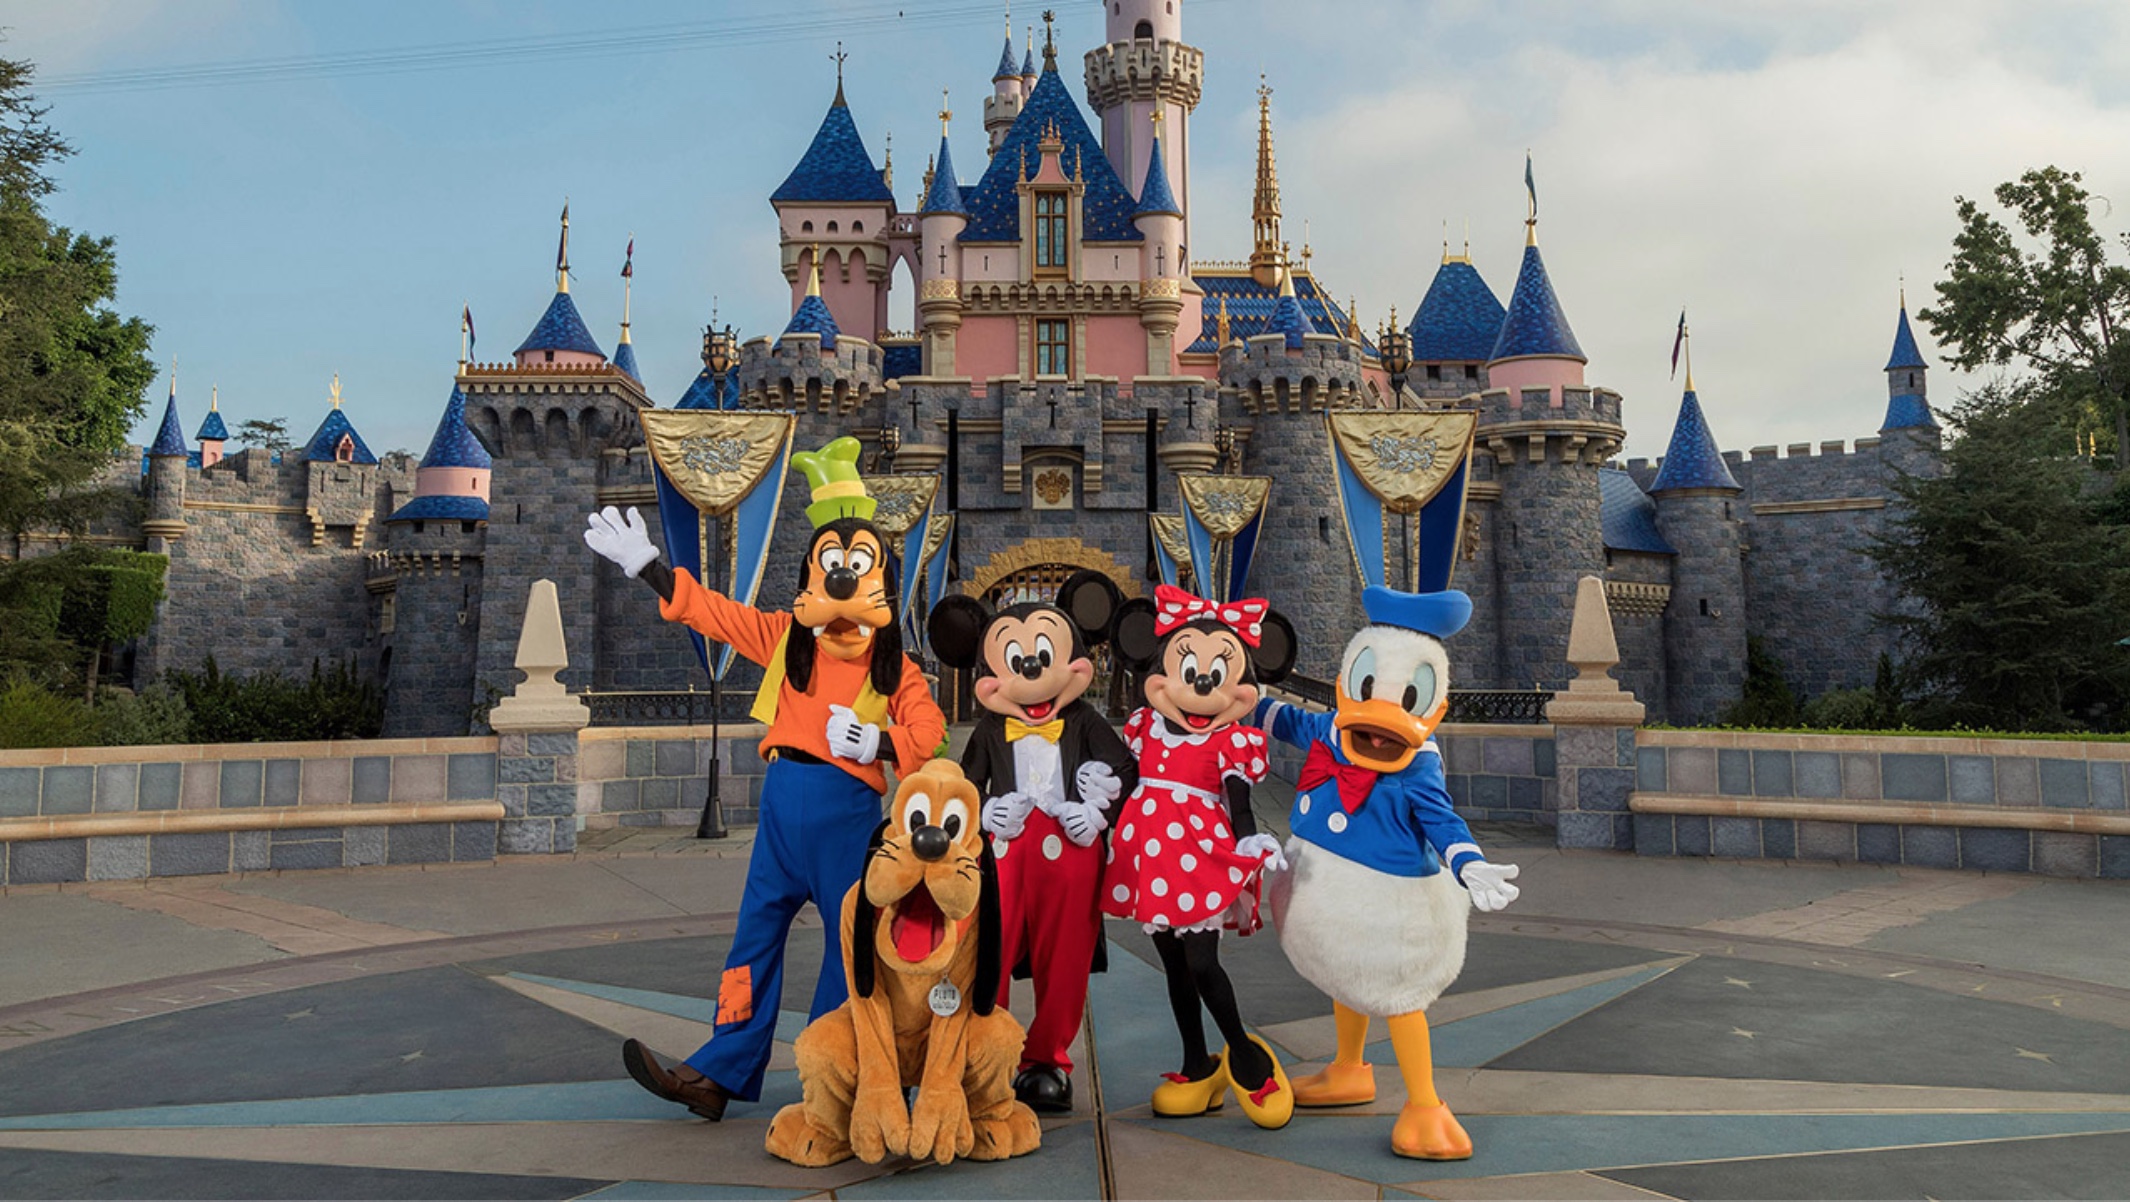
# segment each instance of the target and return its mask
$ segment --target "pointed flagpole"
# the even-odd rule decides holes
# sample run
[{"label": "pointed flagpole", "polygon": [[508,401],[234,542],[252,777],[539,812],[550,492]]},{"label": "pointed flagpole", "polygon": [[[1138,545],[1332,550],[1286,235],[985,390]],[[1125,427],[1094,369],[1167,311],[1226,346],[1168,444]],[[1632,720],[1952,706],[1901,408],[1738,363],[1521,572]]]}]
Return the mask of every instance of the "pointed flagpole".
[{"label": "pointed flagpole", "polygon": [[569,202],[566,197],[560,220],[561,227],[556,269],[558,279],[557,288],[558,292],[567,293],[569,289],[568,284],[569,269],[568,262]]},{"label": "pointed flagpole", "polygon": [[471,349],[469,343],[469,336],[471,328],[470,311],[470,304],[462,308],[461,335],[461,344],[459,356],[459,370],[463,373],[469,361]]},{"label": "pointed flagpole", "polygon": [[624,314],[621,326],[620,343],[630,343],[630,311],[633,276],[633,232],[631,232],[625,255],[625,263],[621,273],[624,283]]}]

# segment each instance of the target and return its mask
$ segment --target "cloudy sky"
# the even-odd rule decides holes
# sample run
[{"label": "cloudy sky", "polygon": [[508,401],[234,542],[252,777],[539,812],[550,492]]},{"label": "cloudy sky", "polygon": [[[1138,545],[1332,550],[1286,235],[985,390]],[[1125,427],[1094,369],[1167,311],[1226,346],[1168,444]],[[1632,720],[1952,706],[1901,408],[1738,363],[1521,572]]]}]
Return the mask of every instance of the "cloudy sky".
[{"label": "cloudy sky", "polygon": [[[556,213],[571,197],[576,299],[607,347],[620,320],[620,251],[633,232],[639,254],[633,330],[651,393],[670,404],[697,369],[697,332],[713,306],[749,334],[774,331],[787,316],[768,195],[801,154],[834,90],[833,43],[846,40],[849,101],[876,159],[893,131],[899,195],[913,207],[943,86],[952,90],[957,160],[972,181],[983,158],[979,105],[998,55],[1002,5],[949,0],[749,0],[612,4],[462,0],[336,5],[219,0],[0,0],[7,55],[36,61],[52,120],[78,148],[51,206],[61,222],[118,239],[123,309],[155,324],[157,359],[176,357],[188,430],[218,383],[227,417],[284,416],[299,436],[317,424],[338,370],[351,415],[374,447],[422,449],[450,386],[462,303],[473,307],[485,359],[515,347],[550,297]],[[1270,78],[1289,238],[1299,248],[1307,218],[1316,271],[1372,325],[1392,306],[1409,316],[1439,262],[1444,222],[1505,301],[1521,246],[1523,152],[1534,154],[1547,265],[1598,382],[1626,395],[1630,455],[1661,454],[1679,398],[1665,361],[1680,307],[1690,310],[1698,387],[1725,447],[1863,437],[1878,427],[1901,274],[1920,308],[1949,255],[1954,201],[2045,163],[2082,171],[2096,194],[2130,197],[2130,5],[2072,1],[1869,0],[1352,3],[1184,0],[1187,39],[1207,51],[1206,93],[1194,119],[1194,240],[1211,259],[1247,254],[1256,75]],[[1088,0],[1054,0],[1068,79],[1101,33],[1100,7]],[[141,72],[198,67],[181,86],[145,87]],[[2130,207],[2100,206],[2103,229],[2123,230]],[[1932,382],[1940,405],[1964,382],[1940,369]]]}]

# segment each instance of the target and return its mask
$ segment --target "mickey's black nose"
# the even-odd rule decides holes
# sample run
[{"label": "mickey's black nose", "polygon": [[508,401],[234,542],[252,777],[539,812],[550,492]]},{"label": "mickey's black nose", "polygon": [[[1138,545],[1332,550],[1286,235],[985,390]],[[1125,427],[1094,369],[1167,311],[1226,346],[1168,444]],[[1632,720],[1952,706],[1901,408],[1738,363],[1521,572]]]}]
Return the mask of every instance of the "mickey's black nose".
[{"label": "mickey's black nose", "polygon": [[945,831],[938,826],[926,825],[918,828],[911,836],[911,848],[918,858],[928,862],[940,860],[949,850],[950,841]]},{"label": "mickey's black nose", "polygon": [[859,581],[858,574],[847,568],[837,568],[829,571],[826,576],[825,587],[830,597],[838,601],[847,600],[855,594]]},{"label": "mickey's black nose", "polygon": [[1022,676],[1031,681],[1037,680],[1042,676],[1043,667],[1038,658],[1030,656],[1023,661],[1020,671]]}]

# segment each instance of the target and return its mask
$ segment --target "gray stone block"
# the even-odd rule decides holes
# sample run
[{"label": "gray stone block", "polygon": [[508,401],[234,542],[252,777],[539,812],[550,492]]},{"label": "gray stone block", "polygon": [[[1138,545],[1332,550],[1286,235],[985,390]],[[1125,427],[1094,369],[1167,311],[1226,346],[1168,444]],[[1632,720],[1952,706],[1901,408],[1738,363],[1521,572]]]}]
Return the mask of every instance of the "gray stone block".
[{"label": "gray stone block", "polygon": [[528,812],[528,797],[531,786],[525,785],[498,785],[496,800],[503,807],[506,817],[515,818],[525,817]]},{"label": "gray stone block", "polygon": [[295,759],[277,759],[266,762],[264,777],[264,799],[267,806],[293,806],[299,804],[302,767],[302,761]]},{"label": "gray stone block", "polygon": [[505,819],[499,826],[499,854],[548,854],[554,851],[555,821],[548,818]]},{"label": "gray stone block", "polygon": [[1842,779],[1842,798],[1852,800],[1874,800],[1882,798],[1879,755],[1871,752],[1840,752]]},{"label": "gray stone block", "polygon": [[530,733],[527,737],[526,750],[530,756],[543,756],[576,755],[579,744],[578,736],[573,732]]},{"label": "gray stone block", "polygon": [[84,838],[15,841],[9,846],[8,884],[15,885],[78,882],[86,879],[88,863],[88,840]]},{"label": "gray stone block", "polygon": [[527,786],[527,812],[529,816],[556,818],[575,815],[577,786],[573,784],[541,784]]},{"label": "gray stone block", "polygon": [[141,766],[139,784],[139,809],[143,811],[159,811],[179,808],[183,765],[176,763],[155,763]]},{"label": "gray stone block", "polygon": [[1955,829],[1935,826],[1906,826],[1901,829],[1901,862],[1913,866],[1950,869],[1958,866],[1958,841]]},{"label": "gray stone block", "polygon": [[2072,832],[2032,832],[2032,871],[2059,877],[2091,878],[2098,874],[2098,839],[2095,835]]},{"label": "gray stone block", "polygon": [[1718,792],[1718,774],[1715,748],[1669,748],[1667,752],[1668,791],[1677,794],[1700,796],[1712,796]]},{"label": "gray stone block", "polygon": [[349,867],[380,865],[386,862],[388,836],[389,827],[384,826],[351,826],[343,830],[343,865]]},{"label": "gray stone block", "polygon": [[1996,782],[1996,804],[2003,806],[2031,807],[2040,805],[2040,794],[2037,760],[1999,756],[1995,760]]},{"label": "gray stone block", "polygon": [[687,740],[661,740],[656,743],[655,762],[655,775],[662,777],[686,777],[695,773],[695,759],[693,743]]},{"label": "gray stone block", "polygon": [[1962,828],[1959,833],[1961,867],[1989,871],[2030,872],[2032,865],[2030,831],[1996,828]]},{"label": "gray stone block", "polygon": [[631,812],[638,810],[641,805],[641,788],[646,782],[634,779],[619,779],[604,782],[601,787],[601,811],[610,813]]},{"label": "gray stone block", "polygon": [[555,760],[545,757],[503,757],[498,762],[498,778],[501,783],[516,784],[547,783],[555,780]]},{"label": "gray stone block", "polygon": [[1789,819],[1764,819],[1760,822],[1763,853],[1766,858],[1787,860],[1797,858],[1797,849],[1795,823]]},{"label": "gray stone block", "polygon": [[139,764],[107,764],[96,768],[96,791],[95,812],[132,812],[138,810],[139,784]]},{"label": "gray stone block", "polygon": [[93,807],[95,778],[93,768],[82,766],[54,766],[44,769],[41,814],[48,816],[90,813]]},{"label": "gray stone block", "polygon": [[1709,817],[1700,815],[1677,815],[1674,820],[1674,838],[1676,854],[1683,856],[1709,856],[1712,851],[1712,837]]},{"label": "gray stone block", "polygon": [[576,833],[575,821],[568,819],[560,819],[555,821],[551,836],[554,852],[558,854],[567,854],[575,851]]},{"label": "gray stone block", "polygon": [[[295,870],[343,867],[343,842],[338,838],[315,838],[305,841],[277,843],[270,848],[270,866],[275,870]],[[308,832],[314,834],[338,834],[337,828]]]},{"label": "gray stone block", "polygon": [[1857,857],[1860,862],[1896,864],[1901,861],[1901,850],[1899,828],[1891,824],[1858,823],[1856,833]]},{"label": "gray stone block", "polygon": [[1943,802],[1948,798],[1946,756],[1888,753],[1881,757],[1883,796],[1891,800],[1930,802]]},{"label": "gray stone block", "polygon": [[1617,744],[1614,727],[1556,726],[1555,731],[1556,756],[1559,764],[1581,766],[1614,766],[1617,761]]},{"label": "gray stone block", "polygon": [[2130,836],[2118,835],[2104,835],[2099,838],[2099,875],[2106,879],[2130,879]]},{"label": "gray stone block", "polygon": [[1576,812],[1560,814],[1556,832],[1559,847],[1614,850],[1626,850],[1633,846],[1633,832],[1629,815]]},{"label": "gray stone block", "polygon": [[1791,752],[1778,750],[1755,750],[1751,753],[1754,795],[1768,797],[1788,797],[1793,795],[1793,758]]},{"label": "gray stone block", "polygon": [[1470,778],[1470,806],[1486,810],[1498,810],[1508,808],[1508,783],[1505,777],[1489,775],[1476,775]]},{"label": "gray stone block", "polygon": [[1796,796],[1804,798],[1832,799],[1842,797],[1840,757],[1831,752],[1798,752],[1793,759],[1793,785]]},{"label": "gray stone block", "polygon": [[150,836],[150,872],[157,877],[226,873],[232,869],[232,842],[230,834],[225,832],[187,832]]},{"label": "gray stone block", "polygon": [[1453,807],[1461,809],[1470,807],[1470,776],[1461,774],[1447,774],[1445,778],[1445,787],[1452,800]]},{"label": "gray stone block", "polygon": [[1542,778],[1554,778],[1557,773],[1557,752],[1555,739],[1546,738],[1533,741],[1534,774]]},{"label": "gray stone block", "polygon": [[1672,816],[1661,814],[1634,814],[1633,819],[1634,847],[1637,854],[1652,856],[1671,856],[1676,854],[1675,848]]},{"label": "gray stone block", "polygon": [[1725,795],[1746,796],[1753,792],[1750,754],[1746,750],[1725,748],[1718,751],[1718,781],[1720,792]]},{"label": "gray stone block", "polygon": [[1760,823],[1757,818],[1715,817],[1711,821],[1711,840],[1712,854],[1718,857],[1739,859],[1758,858],[1762,855]]},{"label": "gray stone block", "polygon": [[451,858],[452,824],[438,823],[396,824],[388,826],[386,863],[391,864],[405,864],[449,862]]},{"label": "gray stone block", "polygon": [[39,814],[42,771],[35,767],[0,767],[0,817],[27,817]]},{"label": "gray stone block", "polygon": [[1801,820],[1797,822],[1797,856],[1801,859],[1832,860],[1853,860],[1857,858],[1856,827],[1850,823]]},{"label": "gray stone block", "polygon": [[639,808],[643,810],[664,810],[676,808],[682,805],[681,781],[669,778],[652,778],[640,782],[641,787]]},{"label": "gray stone block", "polygon": [[256,760],[224,761],[220,769],[218,803],[223,808],[256,807],[262,805],[264,768],[263,762]]},{"label": "gray stone block", "polygon": [[1615,731],[1615,767],[1628,768],[1635,766],[1637,745],[1635,727],[1620,727]]},{"label": "gray stone block", "polygon": [[2091,802],[2086,761],[2081,760],[2043,759],[2039,761],[2040,790],[2042,804],[2049,807],[2068,808],[2087,808]]},{"label": "gray stone block", "polygon": [[1508,779],[1508,807],[1513,810],[1537,811],[1544,807],[1544,781],[1535,777],[1516,777]]},{"label": "gray stone block", "polygon": [[1629,798],[1635,787],[1637,773],[1634,768],[1582,768],[1577,770],[1575,780],[1577,809],[1586,811],[1623,812],[1627,810]]},{"label": "gray stone block", "polygon": [[474,862],[491,861],[496,857],[498,842],[498,824],[494,822],[461,822],[452,824],[452,861],[457,862]]},{"label": "gray stone block", "polygon": [[145,878],[148,874],[148,837],[144,835],[95,837],[88,840],[87,875],[89,880],[125,880]]},{"label": "gray stone block", "polygon": [[453,801],[486,800],[494,798],[497,779],[497,758],[494,754],[472,753],[468,754],[454,754],[449,757],[447,776],[447,797]]},{"label": "gray stone block", "polygon": [[1645,747],[1639,749],[1637,767],[1637,789],[1642,792],[1662,793],[1667,791],[1666,750],[1660,747]]},{"label": "gray stone block", "polygon": [[1995,759],[1985,756],[1949,756],[1948,763],[1951,802],[1965,804],[1994,804],[1996,800],[1996,778]]},{"label": "gray stone block", "polygon": [[355,804],[380,804],[390,800],[392,759],[388,756],[356,757],[353,762],[353,781],[352,796]]},{"label": "gray stone block", "polygon": [[1507,777],[1535,775],[1535,765],[1532,750],[1532,740],[1524,738],[1502,737],[1488,737],[1483,740],[1482,759],[1485,773]]},{"label": "gray stone block", "polygon": [[273,842],[269,831],[239,831],[232,834],[232,870],[238,872],[266,871],[271,867]]},{"label": "gray stone block", "polygon": [[645,740],[629,740],[625,758],[625,774],[636,779],[656,775],[656,746],[653,742]]},{"label": "gray stone block", "polygon": [[2097,809],[2112,810],[2125,810],[2124,764],[2114,761],[2090,761],[2088,765],[2090,786],[2093,806]]}]

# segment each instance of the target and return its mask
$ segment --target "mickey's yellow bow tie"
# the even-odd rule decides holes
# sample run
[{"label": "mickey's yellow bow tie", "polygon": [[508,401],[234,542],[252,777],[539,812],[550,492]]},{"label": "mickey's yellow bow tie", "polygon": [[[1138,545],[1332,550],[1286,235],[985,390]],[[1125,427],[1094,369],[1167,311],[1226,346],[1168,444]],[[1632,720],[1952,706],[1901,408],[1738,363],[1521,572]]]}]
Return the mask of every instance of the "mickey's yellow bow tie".
[{"label": "mickey's yellow bow tie", "polygon": [[1055,718],[1045,723],[1032,725],[1010,717],[1006,721],[1006,739],[1011,743],[1031,734],[1040,737],[1053,744],[1057,743],[1061,735],[1064,725],[1062,718]]}]

